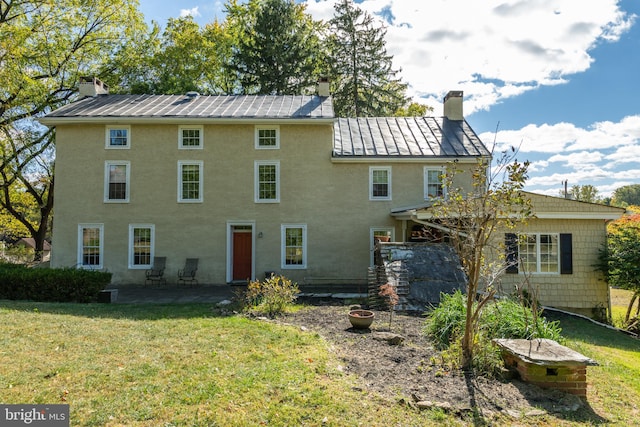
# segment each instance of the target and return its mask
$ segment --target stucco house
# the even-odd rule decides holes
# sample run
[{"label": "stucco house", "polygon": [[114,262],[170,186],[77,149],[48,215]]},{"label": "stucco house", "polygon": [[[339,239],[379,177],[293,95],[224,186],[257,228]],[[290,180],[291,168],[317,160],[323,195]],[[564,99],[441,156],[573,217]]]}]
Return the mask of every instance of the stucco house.
[{"label": "stucco house", "polygon": [[[101,269],[112,271],[114,285],[141,284],[155,255],[167,257],[166,279],[172,281],[187,258],[199,258],[198,281],[207,284],[224,284],[264,277],[266,272],[278,272],[301,284],[365,283],[377,240],[408,241],[414,228],[421,225],[421,210],[406,207],[423,206],[431,197],[445,194],[440,177],[446,163],[456,160],[461,170],[471,170],[479,159],[490,161],[490,153],[463,117],[462,91],[451,91],[444,99],[444,114],[440,117],[335,118],[327,85],[319,87],[318,96],[201,96],[195,93],[180,95],[110,95],[97,79],[86,82],[85,98],[59,109],[39,120],[44,124],[56,128],[56,215],[53,231],[51,265]],[[604,238],[604,220],[616,215],[595,209],[587,230],[572,218],[540,217],[540,227],[531,224],[532,233],[573,233],[574,271],[586,270],[592,256],[580,255],[583,241],[592,251]],[[585,292],[580,291],[583,276],[574,275],[569,282],[559,271],[540,275],[553,300],[561,291],[557,282],[570,283],[577,289],[555,300],[570,308],[575,297],[583,307]],[[589,291],[598,302],[607,303],[603,286]],[[470,173],[462,173],[456,185],[470,187]],[[547,211],[566,213],[565,200],[557,208],[551,200]]]}]

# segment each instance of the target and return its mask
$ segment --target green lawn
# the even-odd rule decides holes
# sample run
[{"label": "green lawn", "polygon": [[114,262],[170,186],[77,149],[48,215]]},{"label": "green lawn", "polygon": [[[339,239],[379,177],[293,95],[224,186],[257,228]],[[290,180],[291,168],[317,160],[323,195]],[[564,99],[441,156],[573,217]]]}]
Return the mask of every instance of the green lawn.
[{"label": "green lawn", "polygon": [[[54,304],[0,301],[0,403],[69,403],[72,426],[409,426],[468,425],[440,411],[419,411],[397,402],[389,402],[356,387],[356,379],[341,372],[325,341],[313,333],[237,316],[221,317],[214,315],[209,304],[167,305]],[[590,409],[574,415],[519,419],[517,425],[589,425],[605,423],[634,426],[639,416],[636,403],[640,401],[640,342],[580,319],[562,324],[571,346],[601,363],[588,371]],[[510,425],[514,420],[499,419],[496,425]]]}]

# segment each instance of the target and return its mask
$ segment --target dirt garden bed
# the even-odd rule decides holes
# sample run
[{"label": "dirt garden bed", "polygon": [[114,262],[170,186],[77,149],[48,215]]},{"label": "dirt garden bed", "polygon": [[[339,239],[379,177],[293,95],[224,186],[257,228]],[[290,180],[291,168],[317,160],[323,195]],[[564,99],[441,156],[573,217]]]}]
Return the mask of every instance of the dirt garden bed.
[{"label": "dirt garden bed", "polygon": [[297,312],[281,316],[278,321],[316,332],[327,340],[341,361],[340,370],[358,376],[357,388],[366,392],[377,393],[385,398],[409,405],[423,406],[425,401],[452,412],[461,413],[476,411],[484,416],[500,413],[515,417],[570,413],[572,418],[597,418],[585,400],[564,393],[542,389],[515,379],[505,380],[478,378],[464,375],[458,371],[451,371],[443,367],[440,354],[423,334],[425,317],[398,314],[394,314],[391,332],[405,337],[402,345],[392,345],[381,339],[379,332],[389,332],[389,312],[376,312],[376,319],[369,330],[352,329],[347,316],[350,307],[333,305],[307,307]]}]

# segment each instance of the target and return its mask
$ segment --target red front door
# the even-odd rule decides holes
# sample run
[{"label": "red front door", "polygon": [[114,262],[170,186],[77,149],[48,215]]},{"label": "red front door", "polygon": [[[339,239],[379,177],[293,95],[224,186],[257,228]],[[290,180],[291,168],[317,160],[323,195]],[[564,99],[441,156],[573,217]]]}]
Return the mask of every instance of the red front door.
[{"label": "red front door", "polygon": [[232,279],[234,281],[245,281],[251,279],[252,267],[252,233],[249,231],[233,231],[233,262],[232,266],[233,270]]}]

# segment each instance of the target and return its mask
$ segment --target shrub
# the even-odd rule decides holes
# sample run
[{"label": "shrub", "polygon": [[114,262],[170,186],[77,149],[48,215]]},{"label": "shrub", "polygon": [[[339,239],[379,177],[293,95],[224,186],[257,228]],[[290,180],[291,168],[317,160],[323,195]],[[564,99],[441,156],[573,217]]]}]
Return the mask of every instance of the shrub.
[{"label": "shrub", "polygon": [[111,273],[68,268],[60,269],[36,268],[29,268],[25,266],[12,264],[0,264],[0,299],[29,300],[48,302],[77,302],[84,303],[97,301],[98,294],[111,282]]},{"label": "shrub", "polygon": [[281,313],[285,310],[287,306],[295,300],[299,291],[297,284],[283,276],[272,275],[262,282],[258,281],[251,281],[248,286],[244,298],[247,310],[263,313],[269,316],[273,316]]},{"label": "shrub", "polygon": [[[481,313],[477,333],[474,339],[474,353],[472,367],[483,374],[492,374],[498,371],[502,365],[500,354],[497,347],[493,345],[492,340],[498,338],[523,339],[546,338],[562,342],[561,330],[557,321],[549,322],[541,316],[541,312],[536,312],[514,300],[502,299],[486,305]],[[444,349],[443,358],[447,365],[454,368],[458,368],[462,355],[461,341],[466,319],[466,296],[457,290],[454,294],[441,294],[441,303],[429,316],[426,322],[425,333],[434,340],[440,349]]]}]

